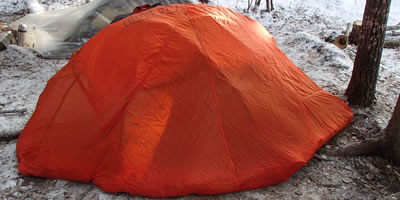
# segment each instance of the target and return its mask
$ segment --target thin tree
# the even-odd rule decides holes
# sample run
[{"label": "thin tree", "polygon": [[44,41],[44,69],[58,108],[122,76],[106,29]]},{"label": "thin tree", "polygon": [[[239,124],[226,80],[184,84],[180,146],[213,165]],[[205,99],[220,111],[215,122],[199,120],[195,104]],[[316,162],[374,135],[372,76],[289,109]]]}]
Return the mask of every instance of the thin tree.
[{"label": "thin tree", "polygon": [[274,10],[273,1],[274,0],[266,0],[266,6],[267,12],[273,11]]},{"label": "thin tree", "polygon": [[357,105],[361,107],[367,107],[371,105],[375,98],[375,93],[378,74],[381,57],[384,41],[385,33],[388,17],[391,0],[367,0],[362,23],[360,43],[358,47],[353,70],[350,82],[346,90],[346,94],[350,105]]},{"label": "thin tree", "polygon": [[383,131],[379,138],[369,139],[362,142],[358,143],[351,144],[337,151],[328,153],[328,154],[340,156],[349,156],[372,155],[381,155],[391,160],[396,164],[400,164],[400,93],[393,113],[389,123]]},{"label": "thin tree", "polygon": [[[273,1],[274,0],[266,0],[266,11],[269,12],[274,10]],[[255,0],[255,6],[253,10],[253,11],[257,9],[260,5],[261,4],[261,0]],[[251,5],[253,2],[253,0],[248,0],[248,6],[247,10],[249,10],[251,6]]]},{"label": "thin tree", "polygon": [[261,2],[261,0],[255,0],[255,6],[258,7],[260,6]]}]

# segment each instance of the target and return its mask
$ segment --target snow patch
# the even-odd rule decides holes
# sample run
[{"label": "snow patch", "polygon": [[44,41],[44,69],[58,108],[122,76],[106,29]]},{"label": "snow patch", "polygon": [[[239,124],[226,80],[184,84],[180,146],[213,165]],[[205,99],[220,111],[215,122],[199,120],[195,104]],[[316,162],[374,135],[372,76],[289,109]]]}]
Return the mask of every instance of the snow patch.
[{"label": "snow patch", "polygon": [[311,62],[317,66],[323,66],[336,67],[348,69],[353,65],[352,61],[344,52],[344,51],[338,48],[334,45],[323,41],[319,38],[305,32],[298,32],[300,33],[288,34],[287,37],[289,38],[284,44],[286,49],[287,54],[295,53],[305,58],[304,62]]},{"label": "snow patch", "polygon": [[62,66],[66,64],[67,60],[59,60],[55,62],[38,58],[36,54],[31,50],[14,45],[8,45],[7,50],[0,52],[0,110],[6,110],[27,109],[27,113],[23,115],[19,114],[14,114],[0,115],[0,137],[6,137],[23,129],[30,116],[33,112],[40,94],[44,88],[47,82]]},{"label": "snow patch", "polygon": [[27,6],[30,11],[31,14],[36,14],[43,13],[45,10],[41,4],[36,0],[26,0],[26,2]]},{"label": "snow patch", "polygon": [[0,11],[1,15],[7,15],[20,14],[27,10],[27,5],[26,7],[25,1],[17,0],[1,0],[0,3]]},{"label": "snow patch", "polygon": [[[300,1],[296,0],[286,0],[284,1],[276,1],[276,5],[280,5],[283,7],[289,7],[302,8],[306,7],[313,8],[310,10],[316,10],[322,13],[327,16],[336,17],[342,22],[340,23],[345,23],[352,22],[356,20],[362,20],[365,7],[366,0],[304,0]],[[395,25],[400,23],[400,1],[396,0],[392,0],[389,14],[388,25]]]},{"label": "snow patch", "polygon": [[7,144],[1,144],[0,147],[0,161],[1,165],[0,176],[0,191],[14,187],[17,185],[18,172],[17,167],[17,162],[15,148],[16,148],[16,144],[17,143],[14,142]]}]

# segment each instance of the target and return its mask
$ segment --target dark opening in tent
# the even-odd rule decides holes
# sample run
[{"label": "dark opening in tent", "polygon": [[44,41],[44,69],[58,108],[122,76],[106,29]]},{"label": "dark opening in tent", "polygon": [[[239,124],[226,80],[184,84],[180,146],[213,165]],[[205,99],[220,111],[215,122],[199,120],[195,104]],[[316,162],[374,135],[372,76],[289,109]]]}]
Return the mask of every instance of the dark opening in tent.
[{"label": "dark opening in tent", "polygon": [[216,194],[262,187],[286,180],[309,160],[316,150],[351,121],[352,113],[348,106],[340,99],[320,88],[282,53],[269,33],[257,22],[227,8],[205,5],[183,4],[157,7],[128,17],[108,26],[88,41],[48,83],[40,98],[35,111],[22,133],[17,144],[18,168],[23,174],[88,182],[92,181],[106,192],[126,192],[137,195],[157,197],[178,196],[192,193],[201,194]]}]

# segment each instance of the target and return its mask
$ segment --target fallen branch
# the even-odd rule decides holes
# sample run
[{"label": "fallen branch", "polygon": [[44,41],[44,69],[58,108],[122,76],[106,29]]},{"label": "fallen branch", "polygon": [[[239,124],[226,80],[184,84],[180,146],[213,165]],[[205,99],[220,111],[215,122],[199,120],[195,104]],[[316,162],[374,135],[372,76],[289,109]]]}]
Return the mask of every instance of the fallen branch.
[{"label": "fallen branch", "polygon": [[7,142],[18,139],[19,136],[22,131],[23,130],[15,130],[13,131],[6,131],[0,132],[0,142]]},{"label": "fallen branch", "polygon": [[372,155],[380,155],[383,153],[385,141],[384,138],[380,138],[376,139],[368,139],[364,141],[355,143],[349,144],[337,150],[331,151],[329,151],[325,154],[332,156],[338,156],[347,157],[351,156]]},{"label": "fallen branch", "polygon": [[395,25],[397,26],[387,26],[387,30],[386,28],[387,31],[400,30],[400,25]]},{"label": "fallen branch", "polygon": [[6,114],[20,114],[22,115],[26,113],[27,111],[27,109],[25,108],[21,109],[7,110],[0,110],[0,115],[3,114],[3,115]]},{"label": "fallen branch", "polygon": [[386,36],[385,38],[384,47],[387,48],[395,48],[400,47],[400,36]]}]

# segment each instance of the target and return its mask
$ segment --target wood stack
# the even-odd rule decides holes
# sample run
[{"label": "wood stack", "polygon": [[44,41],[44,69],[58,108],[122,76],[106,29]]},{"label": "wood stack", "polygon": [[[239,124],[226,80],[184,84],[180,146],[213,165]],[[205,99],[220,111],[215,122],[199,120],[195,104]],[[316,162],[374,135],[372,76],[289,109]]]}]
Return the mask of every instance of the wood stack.
[{"label": "wood stack", "polygon": [[[385,36],[384,48],[396,48],[400,47],[400,23],[399,25],[393,26],[388,26],[386,31]],[[352,31],[350,32],[348,40],[349,44],[351,44],[358,45],[362,34],[361,31],[362,22],[361,20],[357,20],[353,22]]]}]

